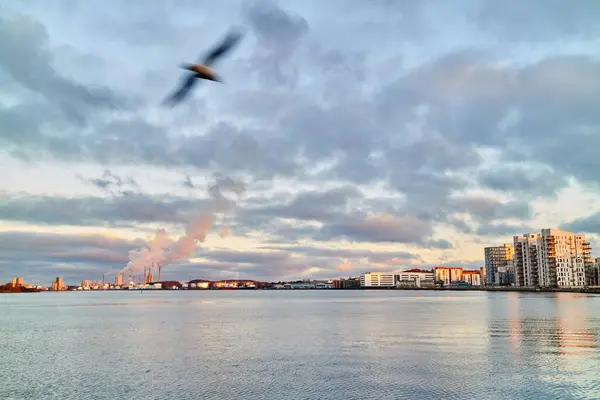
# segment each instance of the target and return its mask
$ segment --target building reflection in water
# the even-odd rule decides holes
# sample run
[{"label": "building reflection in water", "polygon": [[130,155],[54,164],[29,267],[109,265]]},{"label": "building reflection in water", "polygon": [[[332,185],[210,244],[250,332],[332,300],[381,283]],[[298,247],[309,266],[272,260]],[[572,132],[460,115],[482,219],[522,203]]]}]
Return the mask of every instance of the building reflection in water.
[{"label": "building reflection in water", "polygon": [[495,365],[507,367],[515,373],[527,373],[528,378],[547,382],[550,387],[569,387],[574,395],[596,379],[596,372],[600,359],[598,352],[598,334],[600,330],[600,314],[594,306],[598,303],[590,301],[587,295],[568,293],[555,293],[547,295],[535,294],[507,293],[504,310],[499,310],[496,304],[491,306],[488,330],[489,340],[488,357],[492,374]]}]

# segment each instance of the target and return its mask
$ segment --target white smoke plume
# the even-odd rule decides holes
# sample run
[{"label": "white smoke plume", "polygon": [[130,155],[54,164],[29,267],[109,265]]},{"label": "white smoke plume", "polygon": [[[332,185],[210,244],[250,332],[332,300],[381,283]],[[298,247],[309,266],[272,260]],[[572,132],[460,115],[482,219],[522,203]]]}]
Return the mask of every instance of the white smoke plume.
[{"label": "white smoke plume", "polygon": [[[149,267],[157,266],[161,267],[192,257],[199,243],[204,242],[216,218],[220,216],[224,219],[230,214],[246,190],[245,185],[241,182],[237,182],[227,175],[215,174],[213,183],[209,185],[208,192],[212,200],[207,209],[201,211],[193,217],[186,228],[184,235],[175,240],[169,237],[165,229],[159,229],[153,239],[140,248],[129,252],[129,261],[127,265],[121,272],[138,273]],[[222,238],[228,235],[229,229],[226,223],[221,229],[219,234]],[[235,200],[227,197],[228,192],[235,194]]]}]

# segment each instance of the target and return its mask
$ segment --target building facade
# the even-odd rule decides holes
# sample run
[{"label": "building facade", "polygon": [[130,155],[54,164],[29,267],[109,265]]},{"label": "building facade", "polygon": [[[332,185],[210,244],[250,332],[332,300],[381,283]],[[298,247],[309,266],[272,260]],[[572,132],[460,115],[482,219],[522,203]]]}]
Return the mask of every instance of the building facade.
[{"label": "building facade", "polygon": [[395,286],[395,273],[391,272],[367,272],[360,275],[360,283],[361,287],[391,287]]},{"label": "building facade", "polygon": [[435,274],[433,270],[428,271],[417,269],[412,269],[410,270],[392,272],[367,272],[360,275],[360,287],[426,287],[435,286]]},{"label": "building facade", "polygon": [[584,235],[556,229],[542,229],[540,234],[533,234],[529,233],[514,237],[515,256],[514,258],[515,274],[517,285],[523,287],[574,288],[592,286],[598,281],[594,272],[596,263],[590,258],[591,248]]},{"label": "building facade", "polygon": [[451,283],[461,281],[463,280],[463,269],[459,267],[445,267],[439,266],[435,268],[435,280],[442,283],[444,286],[448,286]]},{"label": "building facade", "polygon": [[395,276],[395,280],[396,286],[421,288],[422,287],[431,287],[435,286],[435,274],[432,270],[428,271],[419,269],[411,269],[404,271],[398,271]]},{"label": "building facade", "polygon": [[346,289],[357,288],[361,286],[361,282],[360,278],[347,278],[349,279],[339,278],[341,279],[333,280],[332,283],[332,287],[336,289]]},{"label": "building facade", "polygon": [[541,242],[541,234],[526,233],[521,236],[513,236],[514,246],[514,264],[516,285],[520,287],[535,287],[539,286],[539,266],[540,262],[539,255],[539,250]]},{"label": "building facade", "polygon": [[591,263],[590,253],[591,249],[585,235],[554,229],[542,229],[542,239],[540,245],[540,264],[539,283],[541,287],[582,287],[586,286],[586,264]]},{"label": "building facade", "polygon": [[472,270],[464,270],[462,274],[463,280],[462,278],[463,281],[468,283],[472,286],[481,286],[481,276],[480,271]]},{"label": "building facade", "polygon": [[488,286],[497,285],[502,286],[506,286],[514,283],[514,265],[513,261],[514,257],[514,248],[512,244],[503,244],[505,245],[488,247],[484,248],[486,274],[485,281]]}]

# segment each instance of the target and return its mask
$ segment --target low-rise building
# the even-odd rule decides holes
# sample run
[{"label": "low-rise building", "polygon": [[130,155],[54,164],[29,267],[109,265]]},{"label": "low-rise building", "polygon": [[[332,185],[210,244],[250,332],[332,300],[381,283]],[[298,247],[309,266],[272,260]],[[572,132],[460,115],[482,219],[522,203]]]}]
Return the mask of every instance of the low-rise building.
[{"label": "low-rise building", "polygon": [[430,271],[417,269],[413,269],[409,270],[392,272],[367,272],[360,275],[360,286],[363,287],[422,287],[435,286],[435,274],[433,270]]},{"label": "low-rise building", "polygon": [[398,271],[395,276],[395,282],[396,286],[401,287],[406,287],[408,288],[413,287],[417,288],[426,287],[435,287],[435,274],[431,269],[430,271],[418,269],[411,269],[404,271]]},{"label": "low-rise building", "polygon": [[391,272],[367,272],[360,275],[360,283],[361,287],[395,287],[395,273]]},{"label": "low-rise building", "polygon": [[360,277],[356,278],[350,278],[346,279],[342,278],[335,280],[332,281],[332,287],[336,289],[344,289],[359,288],[361,285],[360,281],[361,283]]}]

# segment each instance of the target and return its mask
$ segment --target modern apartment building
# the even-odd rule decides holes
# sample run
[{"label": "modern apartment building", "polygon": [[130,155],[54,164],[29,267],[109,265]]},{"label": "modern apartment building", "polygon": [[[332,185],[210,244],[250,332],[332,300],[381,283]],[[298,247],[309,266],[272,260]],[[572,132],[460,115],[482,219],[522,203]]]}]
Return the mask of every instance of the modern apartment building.
[{"label": "modern apartment building", "polygon": [[514,249],[512,244],[505,244],[501,246],[486,247],[484,250],[485,254],[485,261],[486,275],[485,279],[487,285],[500,285],[504,286],[509,285],[514,282],[514,266],[513,262],[514,256]]},{"label": "modern apartment building", "polygon": [[464,270],[462,274],[463,279],[462,280],[468,283],[473,286],[481,286],[481,276],[480,271],[474,270]]},{"label": "modern apartment building", "polygon": [[521,236],[513,236],[514,250],[514,256],[515,278],[517,286],[524,287],[535,287],[539,286],[539,267],[540,261],[539,256],[539,252],[541,241],[541,234],[526,233]]},{"label": "modern apartment building", "polygon": [[582,287],[592,285],[594,281],[594,263],[590,257],[591,249],[590,245],[586,240],[586,236],[556,229],[542,229],[540,234],[529,233],[514,237],[514,247],[515,251],[514,262],[517,285],[524,287]]},{"label": "modern apartment building", "polygon": [[591,248],[584,235],[555,229],[542,229],[542,236],[540,256],[540,286],[545,287],[581,287],[586,286],[586,265],[592,262],[590,256]]},{"label": "modern apartment building", "polygon": [[463,280],[463,269],[459,267],[445,267],[439,266],[435,268],[435,277],[436,281],[441,281],[445,287],[451,283],[461,281]]}]

